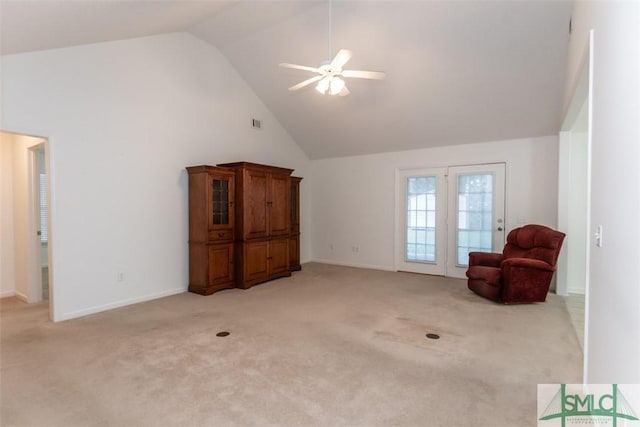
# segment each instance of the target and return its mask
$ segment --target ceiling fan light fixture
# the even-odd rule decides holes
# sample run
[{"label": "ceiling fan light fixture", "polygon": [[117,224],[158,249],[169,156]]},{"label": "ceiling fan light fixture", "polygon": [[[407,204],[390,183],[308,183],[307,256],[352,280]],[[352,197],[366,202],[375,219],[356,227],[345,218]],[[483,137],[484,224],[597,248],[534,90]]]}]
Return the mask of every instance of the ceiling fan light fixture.
[{"label": "ceiling fan light fixture", "polygon": [[345,93],[345,84],[344,80],[336,76],[327,76],[318,82],[315,88],[319,93],[324,94],[328,94],[333,96]]},{"label": "ceiling fan light fixture", "polygon": [[329,88],[330,84],[329,78],[326,77],[321,80],[317,83],[316,89],[319,93],[324,94],[326,93]]},{"label": "ceiling fan light fixture", "polygon": [[338,95],[342,90],[345,86],[345,81],[338,77],[332,77],[332,78],[330,82],[330,94],[333,95]]}]

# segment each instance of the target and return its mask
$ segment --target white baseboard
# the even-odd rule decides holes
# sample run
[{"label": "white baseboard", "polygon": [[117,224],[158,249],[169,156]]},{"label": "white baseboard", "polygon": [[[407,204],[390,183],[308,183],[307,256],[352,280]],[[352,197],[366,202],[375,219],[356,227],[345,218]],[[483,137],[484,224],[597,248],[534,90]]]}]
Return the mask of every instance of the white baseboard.
[{"label": "white baseboard", "polygon": [[568,291],[569,294],[577,294],[584,295],[585,293],[585,289],[575,288],[569,288]]},{"label": "white baseboard", "polygon": [[387,271],[396,271],[394,268],[386,266],[363,264],[344,262],[332,260],[320,259],[315,258],[309,262],[315,262],[325,264],[336,265],[340,266],[353,267],[357,268],[378,270]]},{"label": "white baseboard", "polygon": [[28,303],[28,297],[27,295],[22,293],[18,291],[15,291],[15,297],[16,297],[22,301],[26,303]]},{"label": "white baseboard", "polygon": [[126,306],[165,297],[186,292],[188,288],[184,288],[178,288],[134,298],[123,300],[111,303],[74,311],[55,316],[53,320],[54,322],[58,322],[81,317],[92,314]]},{"label": "white baseboard", "polygon": [[2,298],[11,297],[16,295],[16,292],[12,290],[10,291],[4,291],[0,292],[0,298]]}]

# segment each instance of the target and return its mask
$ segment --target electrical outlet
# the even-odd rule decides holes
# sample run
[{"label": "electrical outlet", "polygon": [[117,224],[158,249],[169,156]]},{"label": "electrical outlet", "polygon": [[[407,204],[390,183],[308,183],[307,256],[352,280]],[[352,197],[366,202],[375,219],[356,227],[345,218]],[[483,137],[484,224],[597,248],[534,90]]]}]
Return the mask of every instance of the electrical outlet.
[{"label": "electrical outlet", "polygon": [[125,273],[123,272],[118,272],[117,277],[117,281],[119,282],[123,282],[125,279]]},{"label": "electrical outlet", "polygon": [[334,248],[334,244],[332,243],[330,244],[329,245],[330,250],[332,250],[333,252]]},{"label": "electrical outlet", "polygon": [[359,246],[355,245],[357,246],[352,246],[352,252],[357,253],[359,252]]}]

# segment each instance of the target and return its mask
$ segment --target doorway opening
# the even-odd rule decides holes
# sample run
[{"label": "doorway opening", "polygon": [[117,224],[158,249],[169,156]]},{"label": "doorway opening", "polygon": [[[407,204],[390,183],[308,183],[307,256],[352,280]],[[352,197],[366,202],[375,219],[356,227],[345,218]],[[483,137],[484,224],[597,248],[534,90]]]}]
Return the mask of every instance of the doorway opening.
[{"label": "doorway opening", "polygon": [[566,297],[567,308],[583,352],[583,382],[588,383],[586,368],[588,356],[589,304],[589,274],[591,217],[590,219],[592,119],[593,33],[591,30],[577,81],[559,135],[558,227],[560,230],[566,233],[565,246],[558,259],[556,293]]},{"label": "doorway opening", "polygon": [[48,302],[50,318],[53,318],[52,306],[53,286],[51,266],[52,253],[51,236],[49,165],[49,141],[45,138],[9,132],[0,131],[0,159],[2,174],[0,181],[0,217],[2,246],[0,252],[1,271],[0,284],[2,297],[14,297],[29,304],[34,303]]}]

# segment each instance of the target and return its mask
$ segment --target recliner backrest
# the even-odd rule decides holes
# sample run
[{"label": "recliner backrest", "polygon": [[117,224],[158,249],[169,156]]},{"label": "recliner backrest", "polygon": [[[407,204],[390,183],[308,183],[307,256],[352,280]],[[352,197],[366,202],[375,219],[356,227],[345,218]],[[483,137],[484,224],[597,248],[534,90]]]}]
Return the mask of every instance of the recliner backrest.
[{"label": "recliner backrest", "polygon": [[507,241],[503,251],[504,258],[525,258],[541,260],[553,266],[555,266],[565,234],[542,225],[528,225],[514,229],[508,234]]}]

